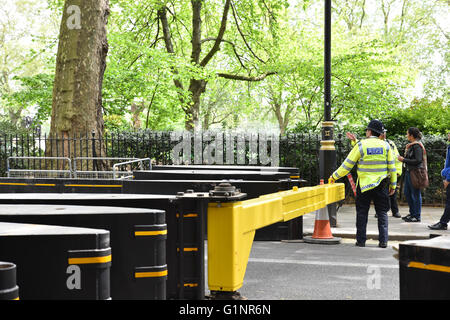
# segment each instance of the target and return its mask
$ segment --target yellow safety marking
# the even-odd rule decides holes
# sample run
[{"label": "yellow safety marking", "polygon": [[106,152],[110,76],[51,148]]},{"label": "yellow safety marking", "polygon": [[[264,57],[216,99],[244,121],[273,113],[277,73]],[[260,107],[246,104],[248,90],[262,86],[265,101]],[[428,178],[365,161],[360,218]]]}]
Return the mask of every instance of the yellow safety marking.
[{"label": "yellow safety marking", "polygon": [[135,278],[139,278],[154,277],[160,277],[167,276],[168,272],[167,270],[163,270],[165,271],[149,272],[135,272]]},{"label": "yellow safety marking", "polygon": [[20,185],[24,186],[29,185],[31,184],[21,183],[0,183],[0,185]]},{"label": "yellow safety marking", "polygon": [[[194,213],[189,213],[191,214],[184,214],[183,217],[185,218],[189,218],[198,217],[198,214]],[[176,216],[178,219],[180,215],[177,213]]]},{"label": "yellow safety marking", "polygon": [[95,257],[91,257],[73,258],[69,258],[68,261],[69,264],[89,264],[104,263],[111,262],[111,255],[107,255],[109,256]]},{"label": "yellow safety marking", "polygon": [[122,187],[122,185],[90,185],[74,184],[67,184],[63,186],[76,187]]},{"label": "yellow safety marking", "polygon": [[57,186],[54,184],[39,184],[23,183],[0,183],[0,185],[7,185],[24,186]]},{"label": "yellow safety marking", "polygon": [[450,268],[449,266],[445,266],[433,264],[423,264],[425,263],[411,261],[410,263],[409,261],[408,267],[416,268],[421,269],[429,270],[434,271],[445,272],[449,273],[450,272]]},{"label": "yellow safety marking", "polygon": [[158,231],[135,231],[135,236],[148,236],[163,235],[167,234],[167,230],[160,230]]},{"label": "yellow safety marking", "polygon": [[[183,248],[183,251],[187,252],[191,252],[198,251],[198,248],[192,247],[188,248]],[[177,248],[177,252],[179,252],[179,248]]]},{"label": "yellow safety marking", "polygon": [[300,178],[300,176],[290,176],[291,179],[295,179]]}]

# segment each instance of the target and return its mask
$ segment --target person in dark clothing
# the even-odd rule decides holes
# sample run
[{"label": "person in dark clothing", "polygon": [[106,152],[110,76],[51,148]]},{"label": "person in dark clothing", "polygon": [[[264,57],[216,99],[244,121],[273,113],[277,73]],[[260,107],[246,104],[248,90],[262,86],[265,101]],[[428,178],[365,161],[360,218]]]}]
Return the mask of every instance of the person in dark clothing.
[{"label": "person in dark clothing", "polygon": [[[395,163],[397,178],[397,186],[399,186],[399,181],[402,174],[402,164],[398,159],[399,152],[395,144],[392,140],[387,139],[387,131],[388,130],[384,129],[384,134],[380,135],[380,139],[382,139],[388,142],[392,149],[395,155]],[[400,216],[399,211],[397,200],[397,187],[394,193],[395,194],[390,195],[389,199],[390,201],[390,207],[392,214],[392,216],[397,218],[401,218],[401,214]]]},{"label": "person in dark clothing", "polygon": [[372,201],[374,204],[375,210],[378,216],[379,247],[386,248],[388,240],[388,220],[387,213],[390,209],[389,202],[389,196],[394,193],[397,185],[397,178],[395,164],[395,156],[393,151],[389,144],[378,137],[384,132],[384,127],[381,121],[375,119],[370,121],[366,129],[366,138],[355,144],[351,151],[338,169],[333,172],[329,179],[330,183],[346,176],[356,164],[358,177],[355,203],[356,211],[356,246],[364,247],[367,238],[366,231],[368,219],[368,214]]},{"label": "person in dark clothing", "polygon": [[[398,157],[399,153],[397,147],[393,141],[386,138],[387,129],[385,128],[379,138],[388,142],[394,153],[395,159],[395,163],[397,178],[397,187],[399,184],[398,182],[402,174],[402,162],[398,161]],[[397,200],[397,189],[396,187],[394,194],[389,196],[389,200],[390,208],[392,213],[392,217],[401,218],[399,211]],[[347,131],[346,135],[350,140],[352,146],[355,146],[359,141],[353,133]],[[378,218],[377,212],[373,217]]]},{"label": "person in dark clothing", "polygon": [[[450,144],[447,147],[447,151],[445,164],[441,174],[443,178],[443,185],[446,192],[446,204],[443,215],[441,216],[440,221],[435,224],[428,226],[431,230],[447,230],[447,225],[450,220],[450,186],[449,188],[450,180]],[[448,141],[450,142],[450,131],[448,134]]]},{"label": "person in dark clothing", "polygon": [[405,155],[404,157],[398,155],[398,160],[404,163],[406,169],[404,176],[404,193],[407,199],[410,214],[402,218],[405,222],[421,222],[421,215],[422,199],[421,190],[413,187],[410,176],[410,169],[417,168],[423,165],[423,159],[424,155],[423,150],[423,146],[419,140],[420,140],[422,136],[418,128],[412,127],[411,126],[407,131],[406,137],[410,143],[406,146]]}]

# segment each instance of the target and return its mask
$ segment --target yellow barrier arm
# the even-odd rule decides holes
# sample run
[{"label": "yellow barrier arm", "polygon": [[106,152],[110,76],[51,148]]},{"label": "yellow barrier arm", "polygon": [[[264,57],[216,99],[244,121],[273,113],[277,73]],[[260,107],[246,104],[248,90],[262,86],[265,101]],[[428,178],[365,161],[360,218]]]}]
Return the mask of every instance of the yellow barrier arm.
[{"label": "yellow barrier arm", "polygon": [[329,204],[345,199],[345,189],[343,183],[333,183],[319,186],[299,188],[295,187],[291,190],[261,196],[255,199],[234,202],[208,203],[208,286],[211,291],[225,291],[232,292],[242,287],[247,264],[256,230],[275,223],[289,220],[324,207]]}]

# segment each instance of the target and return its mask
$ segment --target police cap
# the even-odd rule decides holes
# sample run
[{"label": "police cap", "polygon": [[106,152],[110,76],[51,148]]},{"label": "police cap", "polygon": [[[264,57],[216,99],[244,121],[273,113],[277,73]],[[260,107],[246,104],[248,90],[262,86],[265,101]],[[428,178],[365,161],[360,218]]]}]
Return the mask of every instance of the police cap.
[{"label": "police cap", "polygon": [[383,134],[385,129],[384,126],[381,121],[375,119],[370,121],[367,127],[367,129],[371,130],[379,134]]}]

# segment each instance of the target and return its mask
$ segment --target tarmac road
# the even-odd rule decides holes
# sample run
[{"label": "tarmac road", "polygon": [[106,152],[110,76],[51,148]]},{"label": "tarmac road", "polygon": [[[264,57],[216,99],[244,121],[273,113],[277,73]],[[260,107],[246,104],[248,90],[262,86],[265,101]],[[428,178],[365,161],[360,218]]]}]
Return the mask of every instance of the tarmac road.
[{"label": "tarmac road", "polygon": [[378,248],[378,241],[368,240],[365,248],[355,247],[353,239],[342,239],[341,243],[336,245],[325,245],[319,244],[255,241],[253,245],[243,285],[239,292],[249,300],[399,300],[399,267],[398,260],[393,256],[395,252],[391,247],[384,249]]},{"label": "tarmac road", "polygon": [[[430,231],[427,226],[438,221],[444,210],[442,207],[422,207],[422,223],[408,223],[399,218],[393,218],[389,212],[389,238],[388,247],[384,249],[378,247],[378,236],[377,221],[374,217],[374,210],[372,205],[369,215],[367,230],[368,239],[364,248],[355,246],[355,208],[351,205],[344,205],[337,213],[337,226],[331,229],[333,236],[341,238],[341,243],[333,245],[325,244],[313,244],[301,242],[265,241],[254,241],[248,263],[243,285],[239,292],[249,300],[399,300],[399,262],[394,256],[395,252],[394,247],[398,247],[398,243],[404,241],[429,238],[431,234],[450,235],[450,231]],[[310,235],[314,232],[315,213],[304,215],[303,222],[304,235]],[[399,213],[403,216],[408,215],[408,206],[402,206]]]}]

